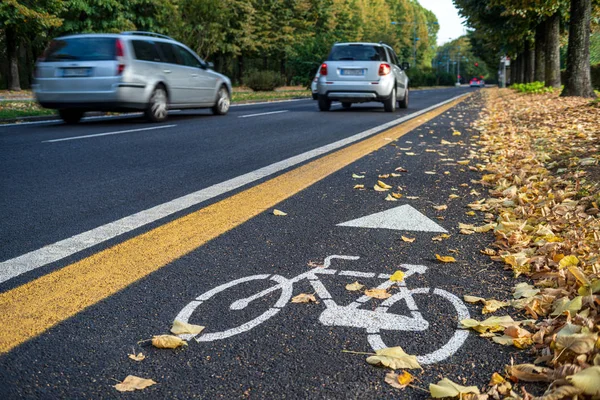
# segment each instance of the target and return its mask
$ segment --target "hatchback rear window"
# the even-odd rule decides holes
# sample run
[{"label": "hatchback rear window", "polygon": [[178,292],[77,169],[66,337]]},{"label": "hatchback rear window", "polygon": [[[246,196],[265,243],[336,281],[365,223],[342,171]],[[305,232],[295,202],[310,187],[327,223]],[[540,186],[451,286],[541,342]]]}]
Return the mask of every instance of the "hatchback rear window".
[{"label": "hatchback rear window", "polygon": [[115,55],[116,47],[115,42],[117,38],[89,37],[83,37],[81,38],[69,38],[56,40],[52,41],[46,52],[46,56],[44,61],[50,62],[65,61],[97,61],[112,60],[116,59]]},{"label": "hatchback rear window", "polygon": [[379,46],[365,45],[340,45],[338,46],[334,46],[328,58],[328,61],[386,61],[386,56],[384,48]]}]

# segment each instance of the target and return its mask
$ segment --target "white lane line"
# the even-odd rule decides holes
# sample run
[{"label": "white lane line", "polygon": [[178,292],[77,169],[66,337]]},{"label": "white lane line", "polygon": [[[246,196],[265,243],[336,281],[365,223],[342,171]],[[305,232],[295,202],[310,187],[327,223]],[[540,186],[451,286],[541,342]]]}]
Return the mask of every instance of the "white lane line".
[{"label": "white lane line", "polygon": [[173,124],[171,125],[164,125],[152,127],[143,128],[110,132],[95,134],[79,136],[42,141],[42,143],[50,143],[66,141],[84,139],[92,138],[96,137],[113,135],[126,133],[135,132],[152,130],[170,128],[178,125]]},{"label": "white lane line", "polygon": [[386,129],[416,117],[469,94],[465,93],[419,111],[394,120],[346,138],[272,164],[267,166],[156,206],[139,212],[46,246],[0,263],[0,283],[25,273],[57,261],[121,235],[146,225],[234,190],[324,154],[364,139]]},{"label": "white lane line", "polygon": [[238,116],[238,118],[245,118],[261,116],[274,114],[285,113],[289,111],[290,110],[281,110],[277,111],[268,112],[253,114]]}]

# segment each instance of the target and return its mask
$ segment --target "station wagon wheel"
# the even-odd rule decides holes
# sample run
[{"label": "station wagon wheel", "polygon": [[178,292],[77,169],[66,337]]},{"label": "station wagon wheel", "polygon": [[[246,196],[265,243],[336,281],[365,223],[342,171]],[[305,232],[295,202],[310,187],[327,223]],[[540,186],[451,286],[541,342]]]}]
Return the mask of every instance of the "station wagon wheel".
[{"label": "station wagon wheel", "polygon": [[407,88],[406,87],[404,99],[399,101],[399,107],[404,109],[408,108],[409,102],[409,89]]},{"label": "station wagon wheel", "polygon": [[213,113],[216,115],[226,115],[230,107],[231,100],[230,99],[229,93],[225,87],[222,85],[217,94],[216,102],[212,109]]},{"label": "station wagon wheel", "polygon": [[168,115],[168,97],[165,88],[162,86],[157,86],[154,90],[151,96],[145,112],[146,117],[150,120],[154,122],[161,122],[166,120]]},{"label": "station wagon wheel", "polygon": [[394,112],[396,108],[397,97],[396,94],[396,88],[393,88],[389,98],[384,101],[384,110],[387,112]]},{"label": "station wagon wheel", "polygon": [[61,118],[65,123],[70,124],[74,124],[78,123],[81,119],[85,113],[81,110],[73,109],[60,109],[59,114]]},{"label": "station wagon wheel", "polygon": [[352,105],[352,103],[348,102],[342,102],[342,107],[345,109],[350,109]]}]

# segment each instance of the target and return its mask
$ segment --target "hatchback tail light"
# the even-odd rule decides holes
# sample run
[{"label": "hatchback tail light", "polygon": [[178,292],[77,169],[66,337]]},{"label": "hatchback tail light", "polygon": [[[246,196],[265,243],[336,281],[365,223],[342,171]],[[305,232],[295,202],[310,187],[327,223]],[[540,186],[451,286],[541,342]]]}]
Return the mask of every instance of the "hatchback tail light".
[{"label": "hatchback tail light", "polygon": [[379,76],[383,76],[387,75],[391,73],[391,68],[389,64],[385,63],[381,63],[379,67],[379,71],[378,74]]},{"label": "hatchback tail light", "polygon": [[324,62],[321,66],[320,73],[322,76],[326,76],[328,72],[327,69],[327,64],[325,63]]},{"label": "hatchback tail light", "polygon": [[115,43],[115,55],[118,62],[116,74],[121,75],[125,69],[125,65],[123,61],[124,55],[124,50],[122,41],[118,38]]}]

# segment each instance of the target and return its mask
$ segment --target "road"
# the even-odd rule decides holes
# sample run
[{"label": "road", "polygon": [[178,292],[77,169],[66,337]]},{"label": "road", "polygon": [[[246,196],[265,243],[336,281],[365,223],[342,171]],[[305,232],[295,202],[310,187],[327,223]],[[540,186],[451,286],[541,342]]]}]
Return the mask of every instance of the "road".
[{"label": "road", "polygon": [[[509,361],[512,352],[456,329],[458,317],[481,312],[459,300],[465,294],[502,297],[511,283],[502,271],[489,270],[489,261],[478,252],[491,238],[457,235],[458,222],[480,223],[481,217],[464,217],[465,203],[471,199],[477,174],[443,158],[455,160],[469,156],[470,126],[481,106],[477,96],[470,97],[439,116],[427,114],[410,119],[412,115],[472,91],[467,88],[413,91],[409,109],[386,114],[380,105],[366,104],[322,114],[311,100],[235,106],[226,117],[216,117],[205,111],[173,112],[165,124],[149,124],[137,116],[88,119],[73,127],[58,122],[0,126],[0,213],[0,325],[4,324],[0,336],[0,397],[104,398],[118,395],[111,386],[130,374],[154,379],[158,383],[142,393],[153,398],[373,398],[404,395],[384,385],[382,371],[366,364],[363,356],[341,351],[369,351],[378,344],[399,345],[428,365],[419,378],[425,383],[445,375],[482,385],[497,366]],[[358,297],[344,290],[344,285],[358,279],[374,287],[397,269],[410,271],[411,265],[423,266],[413,275],[407,274],[406,286],[426,288],[413,293],[417,307],[396,294],[388,312],[402,315],[419,310],[427,323],[402,334],[366,321],[373,316],[334,307],[349,304]],[[240,310],[231,311],[232,290],[225,287],[200,301],[194,300],[210,289],[250,275],[259,275],[236,286],[238,299],[269,287],[269,282],[301,276],[333,255],[354,256],[331,259],[331,270],[363,270],[363,274],[308,275],[292,287],[265,295]],[[184,350],[156,350],[139,341],[167,332],[176,315],[208,328]],[[409,171],[396,179],[405,197],[396,203],[381,201],[384,195],[371,189],[378,174],[390,173],[399,165]],[[365,228],[366,221],[339,224],[386,211],[397,214],[373,218],[380,224],[400,223],[396,227]],[[288,294],[316,293],[320,304],[288,304]],[[434,254],[452,251],[457,251],[458,264],[438,264]],[[126,357],[132,350],[145,352],[147,359],[137,363]],[[449,241],[435,242],[430,239],[445,230],[451,233]],[[379,305],[371,298],[360,308],[375,311]],[[289,215],[276,218],[271,212],[275,206]],[[394,330],[411,330],[398,318]],[[400,241],[400,234],[416,238],[414,244]],[[447,211],[435,211],[431,205],[449,204]],[[353,186],[364,181],[367,191],[354,190]],[[442,139],[461,144],[440,146]],[[457,194],[461,200],[449,201],[449,194]],[[454,129],[463,132],[461,137],[452,136]],[[365,180],[351,178],[364,172]],[[269,309],[274,317],[260,316]],[[22,327],[11,331],[10,322]],[[423,396],[415,390],[410,397]]]}]

